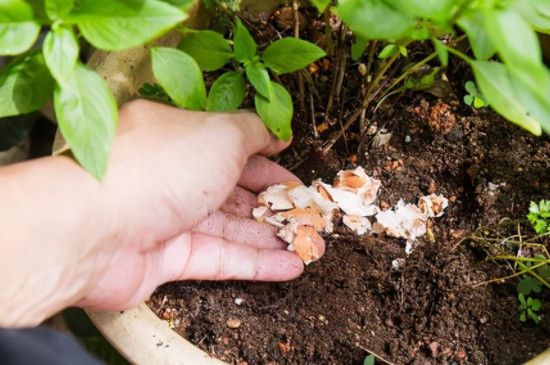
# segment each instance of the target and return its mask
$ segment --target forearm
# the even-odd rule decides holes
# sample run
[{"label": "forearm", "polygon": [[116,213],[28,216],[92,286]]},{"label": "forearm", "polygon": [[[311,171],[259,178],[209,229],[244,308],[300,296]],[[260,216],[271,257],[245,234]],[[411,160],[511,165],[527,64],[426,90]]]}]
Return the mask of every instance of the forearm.
[{"label": "forearm", "polygon": [[74,303],[82,294],[89,280],[89,265],[103,264],[96,259],[98,241],[112,239],[108,216],[100,184],[82,170],[77,164],[67,157],[51,157],[6,167],[0,169],[0,319],[0,326],[14,327],[34,325],[63,307]]}]

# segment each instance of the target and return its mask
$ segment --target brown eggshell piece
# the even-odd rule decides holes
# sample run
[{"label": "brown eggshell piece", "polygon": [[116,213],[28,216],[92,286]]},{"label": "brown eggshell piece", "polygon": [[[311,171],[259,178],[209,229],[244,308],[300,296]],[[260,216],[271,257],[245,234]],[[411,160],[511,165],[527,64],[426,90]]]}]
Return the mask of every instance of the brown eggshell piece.
[{"label": "brown eggshell piece", "polygon": [[365,181],[360,177],[352,173],[351,175],[345,174],[343,174],[344,176],[336,178],[334,184],[332,185],[336,188],[345,187],[343,188],[348,188],[352,190],[355,190],[360,188],[365,185]]},{"label": "brown eggshell piece", "polygon": [[311,226],[320,231],[325,229],[325,223],[322,216],[320,211],[316,209],[310,207],[305,209],[300,208],[296,208],[288,211],[279,213],[279,215],[283,217],[286,220],[297,223],[299,225]]},{"label": "brown eggshell piece", "polygon": [[304,262],[307,265],[320,259],[324,253],[325,247],[325,243],[323,239],[312,226],[298,226],[296,233],[296,236],[292,245],[293,249]]}]

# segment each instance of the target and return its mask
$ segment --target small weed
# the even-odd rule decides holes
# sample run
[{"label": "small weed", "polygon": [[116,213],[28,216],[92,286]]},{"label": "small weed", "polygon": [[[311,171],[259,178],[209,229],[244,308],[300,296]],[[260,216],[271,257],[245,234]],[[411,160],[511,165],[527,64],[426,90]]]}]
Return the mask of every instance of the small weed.
[{"label": "small weed", "polygon": [[363,365],[375,365],[376,361],[376,357],[373,355],[368,355],[364,360]]},{"label": "small weed", "polygon": [[541,234],[550,232],[550,200],[541,200],[538,204],[534,202],[531,202],[529,213],[527,216],[529,221],[536,233]]},{"label": "small weed", "polygon": [[534,323],[538,324],[541,320],[541,316],[536,313],[541,307],[541,303],[539,299],[534,299],[530,296],[526,298],[523,293],[519,293],[518,297],[519,301],[519,312],[520,310],[519,318],[521,322],[525,322],[527,319],[531,319]]},{"label": "small weed", "polygon": [[540,323],[542,316],[537,313],[541,308],[542,304],[540,298],[543,290],[550,290],[550,254],[547,248],[550,237],[550,231],[548,227],[550,214],[550,205],[548,201],[542,201],[538,204],[532,202],[529,215],[529,221],[537,234],[528,233],[527,222],[520,222],[504,219],[497,225],[490,227],[483,227],[474,232],[470,239],[475,244],[482,248],[487,254],[486,261],[495,261],[505,264],[512,273],[507,276],[494,279],[473,285],[477,287],[491,283],[502,283],[509,280],[518,279],[517,283],[519,318],[522,323],[531,320],[536,324]]},{"label": "small weed", "polygon": [[464,98],[464,103],[477,109],[479,109],[487,106],[487,102],[473,81],[469,81],[465,83],[465,88],[468,93]]}]

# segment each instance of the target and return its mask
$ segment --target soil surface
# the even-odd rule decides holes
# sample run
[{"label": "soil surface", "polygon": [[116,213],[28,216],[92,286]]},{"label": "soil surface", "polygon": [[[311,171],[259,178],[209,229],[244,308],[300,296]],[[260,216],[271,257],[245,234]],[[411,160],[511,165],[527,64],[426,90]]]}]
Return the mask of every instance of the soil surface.
[{"label": "soil surface", "polygon": [[[322,61],[314,75],[313,110],[306,90],[307,108],[297,107],[294,145],[277,160],[308,183],[317,177],[331,181],[338,169],[351,168],[359,164],[383,182],[379,204],[390,207],[400,199],[413,203],[421,196],[434,192],[443,194],[452,201],[444,216],[432,223],[433,240],[419,240],[411,255],[406,255],[404,242],[382,236],[354,236],[341,227],[327,239],[327,251],[322,260],[309,266],[302,277],[292,282],[280,284],[246,283],[175,283],[159,288],[149,305],[180,334],[217,358],[237,364],[361,364],[369,352],[395,364],[519,364],[550,347],[550,296],[543,297],[542,320],[539,325],[519,322],[516,281],[472,287],[477,283],[510,274],[506,267],[486,261],[483,251],[462,240],[480,226],[496,223],[504,217],[524,218],[530,201],[549,197],[550,179],[550,141],[546,138],[536,138],[502,119],[489,110],[475,110],[462,104],[464,81],[469,79],[462,65],[451,65],[444,92],[417,92],[393,97],[374,113],[368,111],[363,135],[353,126],[325,156],[320,151],[340,131],[340,120],[347,121],[360,103],[357,64],[346,59],[346,80],[324,131],[318,137],[313,134],[312,116],[321,127],[331,87],[336,56],[327,59],[331,66],[324,69]],[[295,100],[301,100],[296,74],[280,80],[290,87]],[[275,19],[271,27],[285,33]],[[400,260],[399,269],[392,266],[393,260]],[[383,134],[392,134],[385,142]],[[259,38],[273,35],[260,33]]]}]

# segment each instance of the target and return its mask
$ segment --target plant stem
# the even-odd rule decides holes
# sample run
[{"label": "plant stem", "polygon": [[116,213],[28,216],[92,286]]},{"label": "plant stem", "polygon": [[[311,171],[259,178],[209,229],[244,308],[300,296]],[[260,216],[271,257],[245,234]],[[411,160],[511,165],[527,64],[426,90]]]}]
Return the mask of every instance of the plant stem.
[{"label": "plant stem", "polygon": [[[305,97],[305,89],[303,76],[301,72],[297,72],[299,90],[300,100],[299,98],[300,112],[304,118],[306,114]],[[300,7],[300,2],[297,0],[293,0],[293,7],[295,24],[294,33],[294,37],[298,39],[300,38],[300,15],[299,11]]]},{"label": "plant stem", "polygon": [[447,46],[448,51],[453,54],[457,56],[469,64],[470,64],[474,61],[472,59],[463,53],[454,48]]},{"label": "plant stem", "polygon": [[[546,262],[530,267],[529,270],[515,273],[511,275],[504,277],[494,279],[476,284],[471,287],[475,288],[492,283],[498,282],[502,282],[522,275],[528,272],[532,275],[532,270],[538,268],[547,264]],[[550,288],[550,284],[546,283],[544,284]]]},{"label": "plant stem", "polygon": [[[533,271],[531,267],[528,267],[521,263],[518,263],[521,269],[528,273],[532,276],[538,280],[544,285],[549,288],[550,288],[550,283],[549,283],[537,273]],[[543,262],[540,264],[548,264],[550,261],[545,261],[547,262]]]},{"label": "plant stem", "polygon": [[[387,88],[386,92],[390,91],[396,86],[417,70],[426,64],[430,61],[437,57],[437,52],[434,52],[428,56],[411,67],[400,76]],[[457,38],[450,43],[449,48],[457,44],[467,37],[464,35]]]},{"label": "plant stem", "polygon": [[390,58],[389,60],[384,60],[380,66],[372,82],[370,83],[366,93],[364,102],[362,107],[367,108],[371,101],[373,96],[372,92],[376,86],[378,86],[381,80],[389,69],[395,62],[399,58],[400,54],[398,53]]}]

